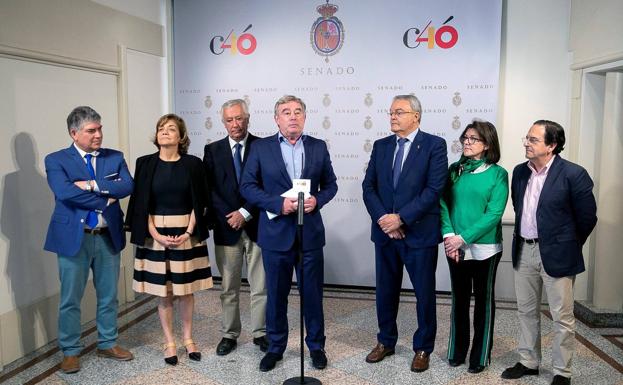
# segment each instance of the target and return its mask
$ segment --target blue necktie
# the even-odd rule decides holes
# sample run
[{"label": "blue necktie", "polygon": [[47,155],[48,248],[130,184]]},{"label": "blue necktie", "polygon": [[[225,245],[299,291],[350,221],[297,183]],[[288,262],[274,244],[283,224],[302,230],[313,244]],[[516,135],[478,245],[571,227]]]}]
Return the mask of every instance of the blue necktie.
[{"label": "blue necktie", "polygon": [[[87,214],[86,224],[92,229],[96,227],[98,223],[98,217],[96,212],[94,211],[89,211],[88,216]],[[95,180],[95,171],[91,162],[93,155],[91,154],[86,154],[85,156],[86,160],[86,164],[91,180]]]},{"label": "blue necktie", "polygon": [[241,151],[242,146],[240,143],[236,143],[234,147],[234,154],[233,158],[234,162],[234,165],[237,181],[240,182],[241,170],[242,166]]},{"label": "blue necktie", "polygon": [[404,145],[408,139],[404,138],[400,138],[398,141],[398,150],[395,157],[393,168],[393,184],[394,190],[398,183],[401,172],[403,158],[404,156]]}]

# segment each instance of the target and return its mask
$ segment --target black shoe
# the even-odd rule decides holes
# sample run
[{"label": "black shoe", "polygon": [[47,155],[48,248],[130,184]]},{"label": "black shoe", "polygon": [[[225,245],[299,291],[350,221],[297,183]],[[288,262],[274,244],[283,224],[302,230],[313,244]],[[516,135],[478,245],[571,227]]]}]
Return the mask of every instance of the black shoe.
[{"label": "black shoe", "polygon": [[310,351],[310,355],[312,360],[312,366],[317,369],[321,370],[327,367],[327,358],[325,353],[324,350],[318,349],[320,350],[314,350]]},{"label": "black shoe", "polygon": [[228,355],[230,353],[235,349],[237,345],[237,341],[233,339],[227,338],[222,338],[218,345],[217,344],[216,353],[217,355],[222,356]]},{"label": "black shoe", "polygon": [[178,359],[177,355],[176,355],[169,357],[165,357],[164,360],[166,364],[174,366],[177,365],[178,361]]},{"label": "black shoe", "polygon": [[[166,364],[174,366],[178,364],[178,358],[176,354],[172,356],[164,357],[164,360]],[[176,351],[176,345],[173,341],[172,343],[165,343],[163,347],[165,351],[165,353],[167,349],[172,348]]]},{"label": "black shoe", "polygon": [[481,365],[473,365],[475,366],[470,365],[468,369],[468,372],[474,374],[482,372],[485,368],[485,366]]},{"label": "black shoe", "polygon": [[261,336],[263,337],[258,337],[253,339],[253,342],[254,344],[259,346],[261,351],[264,352],[268,352],[269,342],[266,336]]},{"label": "black shoe", "polygon": [[539,375],[539,369],[531,369],[526,367],[518,362],[512,367],[506,369],[501,373],[501,378],[506,379],[516,379],[520,378],[525,375]]},{"label": "black shoe", "polygon": [[551,385],[570,385],[571,381],[570,382],[570,378],[559,375],[555,375],[552,380]]},{"label": "black shoe", "polygon": [[455,367],[462,365],[464,362],[464,360],[453,359],[449,359],[448,362],[450,366]]},{"label": "black shoe", "polygon": [[275,368],[276,363],[281,360],[283,356],[280,354],[275,353],[271,352],[267,352],[260,362],[259,367],[260,371],[265,372],[267,372]]}]

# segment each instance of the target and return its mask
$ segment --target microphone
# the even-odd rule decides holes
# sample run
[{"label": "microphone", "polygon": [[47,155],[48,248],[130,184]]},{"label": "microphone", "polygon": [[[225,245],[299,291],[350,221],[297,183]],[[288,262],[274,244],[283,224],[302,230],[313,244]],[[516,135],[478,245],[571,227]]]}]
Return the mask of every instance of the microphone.
[{"label": "microphone", "polygon": [[297,217],[297,225],[299,226],[303,226],[304,208],[304,193],[299,191],[298,196]]}]

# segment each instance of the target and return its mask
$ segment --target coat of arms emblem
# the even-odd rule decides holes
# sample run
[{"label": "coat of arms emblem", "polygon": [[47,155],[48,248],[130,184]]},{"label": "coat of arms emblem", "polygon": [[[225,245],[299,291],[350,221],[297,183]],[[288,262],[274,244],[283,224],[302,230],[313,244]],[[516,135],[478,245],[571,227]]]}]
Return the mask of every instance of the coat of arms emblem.
[{"label": "coat of arms emblem", "polygon": [[322,15],[313,24],[310,33],[310,40],[312,47],[317,54],[324,57],[327,64],[329,61],[328,57],[336,54],[342,47],[344,40],[344,28],[342,22],[334,15],[339,8],[337,5],[329,4],[329,0],[326,0],[326,4],[319,5],[315,10]]},{"label": "coat of arms emblem", "polygon": [[331,124],[329,116],[325,116],[323,120],[322,125],[324,129],[329,129],[331,126]]},{"label": "coat of arms emblem", "polygon": [[209,130],[210,129],[213,127],[213,123],[212,122],[211,117],[207,117],[204,124],[205,128]]}]

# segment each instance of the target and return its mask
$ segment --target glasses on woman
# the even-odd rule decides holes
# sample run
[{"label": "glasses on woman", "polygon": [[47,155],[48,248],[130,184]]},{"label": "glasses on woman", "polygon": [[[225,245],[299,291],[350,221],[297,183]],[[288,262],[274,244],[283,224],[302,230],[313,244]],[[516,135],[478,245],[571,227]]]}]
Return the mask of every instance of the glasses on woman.
[{"label": "glasses on woman", "polygon": [[483,140],[474,136],[468,136],[470,137],[465,136],[461,136],[459,139],[462,144],[465,144],[466,142],[471,145],[472,145],[478,142],[483,142]]}]

